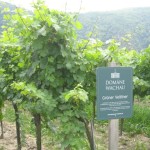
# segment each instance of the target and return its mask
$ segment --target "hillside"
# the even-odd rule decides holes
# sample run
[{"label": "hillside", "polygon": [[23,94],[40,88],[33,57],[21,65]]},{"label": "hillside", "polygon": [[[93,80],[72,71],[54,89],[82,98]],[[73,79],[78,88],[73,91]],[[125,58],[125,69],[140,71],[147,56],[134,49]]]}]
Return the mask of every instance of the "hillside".
[{"label": "hillside", "polygon": [[[149,23],[150,17],[150,8],[146,7],[148,8],[142,8],[126,9],[117,11],[103,12],[94,12],[84,13],[79,15],[79,20],[83,25],[83,29],[79,31],[78,32],[79,38],[87,38],[87,34],[90,32],[95,31],[92,35],[93,38],[98,38],[104,41],[114,38],[120,41],[121,41],[122,45],[127,47],[131,49],[135,49],[139,51],[142,49],[147,48],[150,43],[150,21]],[[11,8],[11,11],[14,7],[14,6],[8,3],[4,4],[4,2],[0,1],[0,13],[3,9],[3,8],[7,6]],[[0,26],[2,26],[3,22],[3,16],[1,12],[0,17]],[[0,29],[0,33],[2,31],[1,27]]]},{"label": "hillside", "polygon": [[105,41],[111,38],[114,38],[120,41],[122,41],[122,37],[125,37],[130,38],[130,41],[126,43],[127,42],[123,42],[127,47],[135,49],[140,50],[147,47],[150,43],[150,21],[149,23],[150,17],[150,8],[136,8],[132,9],[128,9],[116,11],[106,12],[91,12],[82,14],[79,16],[79,20],[81,21],[83,25],[83,29],[79,32],[80,38],[85,38],[89,31],[92,31],[95,26],[94,33],[94,37],[99,38],[103,41]]}]

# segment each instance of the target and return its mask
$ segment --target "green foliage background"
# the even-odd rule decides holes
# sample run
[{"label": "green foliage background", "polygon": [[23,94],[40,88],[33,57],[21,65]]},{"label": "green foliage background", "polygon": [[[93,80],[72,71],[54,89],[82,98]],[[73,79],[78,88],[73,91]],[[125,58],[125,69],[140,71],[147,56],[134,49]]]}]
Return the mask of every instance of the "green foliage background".
[{"label": "green foliage background", "polygon": [[127,9],[115,11],[103,12],[94,12],[84,13],[79,15],[79,19],[83,25],[83,29],[79,32],[79,37],[81,38],[85,38],[89,31],[92,31],[94,27],[94,33],[93,37],[95,38],[95,37],[100,39],[104,41],[111,39],[116,39],[118,41],[122,42],[122,46],[125,46],[130,49],[135,49],[139,51],[140,50],[145,48],[149,45],[150,41],[150,26],[149,22],[150,18],[150,9],[148,8],[134,8],[130,9]]}]

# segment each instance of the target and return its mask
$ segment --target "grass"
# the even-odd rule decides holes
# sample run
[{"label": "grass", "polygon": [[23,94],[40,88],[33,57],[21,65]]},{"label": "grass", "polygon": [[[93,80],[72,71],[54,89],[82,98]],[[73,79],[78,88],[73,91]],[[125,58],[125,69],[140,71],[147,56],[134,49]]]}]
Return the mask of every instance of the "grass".
[{"label": "grass", "polygon": [[6,101],[4,107],[3,116],[4,114],[4,121],[14,122],[15,120],[15,116],[14,111],[10,103]]},{"label": "grass", "polygon": [[147,150],[147,148],[145,144],[140,142],[137,142],[134,150]]},{"label": "grass", "polygon": [[129,132],[130,135],[141,134],[143,134],[149,137],[150,137],[150,107],[148,106],[143,106],[136,104],[135,103],[134,110],[134,114],[132,118],[128,119],[125,120],[124,127],[124,131]]}]

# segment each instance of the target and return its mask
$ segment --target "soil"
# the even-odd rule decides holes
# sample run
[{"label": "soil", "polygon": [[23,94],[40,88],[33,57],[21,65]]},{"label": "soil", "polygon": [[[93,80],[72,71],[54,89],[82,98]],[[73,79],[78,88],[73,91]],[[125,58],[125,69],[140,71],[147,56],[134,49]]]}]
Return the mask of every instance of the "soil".
[{"label": "soil", "polygon": [[[17,150],[17,140],[16,135],[15,124],[10,123],[6,122],[3,122],[4,130],[4,138],[2,139],[0,139],[0,150]],[[36,147],[35,138],[30,135],[26,135],[26,142],[23,147],[22,150],[36,150]]]},{"label": "soil", "polygon": [[150,138],[146,137],[143,135],[135,135],[131,137],[129,137],[125,132],[122,136],[121,138],[120,136],[119,143],[120,143],[119,146],[119,150],[150,150]]},{"label": "soil", "polygon": [[[137,135],[130,137],[127,133],[123,133],[123,134],[119,139],[119,150],[150,150],[150,138],[146,137],[143,135]],[[17,142],[16,135],[15,124],[11,123],[5,121],[4,123],[3,121],[4,127],[4,139],[0,139],[0,150],[17,150]],[[101,145],[97,145],[97,150],[106,150],[108,149],[106,145],[108,145],[108,142],[106,142],[107,140],[104,142],[104,139],[107,139],[107,133],[105,132],[104,134],[104,132],[101,134],[96,133],[96,138],[99,142],[97,142]],[[36,150],[36,141],[34,137],[30,135],[26,135],[25,139],[26,143],[23,146],[22,150]],[[52,149],[47,149],[43,146],[42,150],[54,150]],[[101,140],[103,142],[100,142]],[[104,130],[106,131],[105,128]]]},{"label": "soil", "polygon": [[[150,138],[149,138],[144,135],[140,134],[130,135],[129,133],[123,132],[121,137],[120,135],[119,137],[119,141],[118,148],[119,146],[118,150],[150,150]],[[97,130],[95,132],[96,146],[96,150],[108,150],[108,126],[106,125],[107,126],[103,125],[105,126],[101,126],[99,130],[97,126],[96,128]]]}]

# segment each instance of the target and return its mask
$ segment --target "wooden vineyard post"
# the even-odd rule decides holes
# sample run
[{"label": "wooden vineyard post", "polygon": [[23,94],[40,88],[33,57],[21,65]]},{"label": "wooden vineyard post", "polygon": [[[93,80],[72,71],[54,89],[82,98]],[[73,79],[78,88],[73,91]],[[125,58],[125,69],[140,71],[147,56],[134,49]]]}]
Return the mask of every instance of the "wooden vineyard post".
[{"label": "wooden vineyard post", "polygon": [[117,119],[113,119],[109,121],[109,150],[118,150],[119,135],[119,120]]},{"label": "wooden vineyard post", "polygon": [[[108,135],[109,139],[109,150],[118,150],[119,135],[119,119],[111,119],[109,122],[109,131],[108,129],[109,133],[108,131],[109,137]],[[110,65],[110,67],[116,67],[117,66],[115,62],[112,62]]]}]

